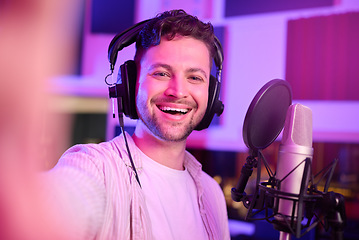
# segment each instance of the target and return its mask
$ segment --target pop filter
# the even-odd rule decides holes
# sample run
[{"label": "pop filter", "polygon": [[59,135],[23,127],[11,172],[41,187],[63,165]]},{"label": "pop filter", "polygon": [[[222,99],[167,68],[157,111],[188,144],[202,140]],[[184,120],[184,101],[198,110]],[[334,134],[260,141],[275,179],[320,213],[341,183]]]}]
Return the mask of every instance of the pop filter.
[{"label": "pop filter", "polygon": [[246,146],[256,154],[258,151],[267,147],[278,137],[284,126],[287,110],[292,102],[292,93],[290,85],[286,80],[274,79],[265,84],[256,94],[249,107],[246,114],[243,127],[243,138]]},{"label": "pop filter", "polygon": [[[291,88],[288,82],[278,79],[274,79],[265,84],[256,94],[249,107],[246,114],[243,127],[243,138],[246,145],[250,150],[250,154],[247,158],[245,163],[241,170],[241,174],[236,188],[232,188],[231,195],[233,200],[238,202],[242,200],[245,204],[248,199],[243,201],[246,196],[245,190],[248,180],[252,173],[254,167],[257,167],[257,162],[256,158],[262,149],[267,147],[277,138],[284,126],[287,111],[292,102],[292,95]],[[258,178],[256,182],[260,182]]]}]

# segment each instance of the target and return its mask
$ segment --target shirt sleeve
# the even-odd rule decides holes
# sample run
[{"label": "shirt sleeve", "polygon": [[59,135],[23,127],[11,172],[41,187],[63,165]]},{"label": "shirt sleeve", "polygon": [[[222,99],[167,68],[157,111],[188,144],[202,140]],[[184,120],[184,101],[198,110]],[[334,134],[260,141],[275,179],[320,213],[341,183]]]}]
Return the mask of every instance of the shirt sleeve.
[{"label": "shirt sleeve", "polygon": [[104,215],[105,201],[105,189],[103,177],[101,173],[101,161],[103,157],[95,148],[83,145],[78,145],[68,150],[61,158],[56,166],[51,170],[40,175],[41,184],[46,205],[52,213],[55,221],[63,230],[66,234],[67,239],[94,239],[102,224]]}]

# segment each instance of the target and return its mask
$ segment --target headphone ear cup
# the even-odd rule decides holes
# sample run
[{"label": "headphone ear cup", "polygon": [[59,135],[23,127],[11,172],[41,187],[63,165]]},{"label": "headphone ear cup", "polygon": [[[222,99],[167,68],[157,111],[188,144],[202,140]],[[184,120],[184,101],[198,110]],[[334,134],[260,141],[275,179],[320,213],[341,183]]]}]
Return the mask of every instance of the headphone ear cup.
[{"label": "headphone ear cup", "polygon": [[209,90],[209,94],[206,112],[203,118],[200,123],[196,126],[195,130],[202,130],[208,128],[212,120],[213,120],[214,114],[218,114],[216,115],[219,116],[223,113],[224,107],[224,105],[221,100],[219,100],[220,87],[220,83],[212,74],[210,77]]},{"label": "headphone ear cup", "polygon": [[138,119],[135,100],[135,94],[137,75],[137,71],[136,64],[133,60],[129,60],[120,66],[120,69],[118,75],[117,93],[118,101],[118,108],[120,113],[122,105],[122,110],[124,114],[128,117],[132,119]]}]

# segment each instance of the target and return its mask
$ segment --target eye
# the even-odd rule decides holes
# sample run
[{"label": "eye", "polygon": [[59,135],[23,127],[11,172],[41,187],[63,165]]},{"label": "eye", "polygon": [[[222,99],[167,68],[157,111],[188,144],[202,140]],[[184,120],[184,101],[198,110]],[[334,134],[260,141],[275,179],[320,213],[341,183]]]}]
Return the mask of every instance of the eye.
[{"label": "eye", "polygon": [[192,82],[196,82],[194,83],[199,82],[197,83],[201,82],[204,82],[204,78],[200,76],[194,76],[196,75],[192,76],[189,76],[188,79]]},{"label": "eye", "polygon": [[159,79],[166,78],[170,77],[170,74],[167,72],[157,71],[153,73],[152,76],[154,76],[154,77]]}]

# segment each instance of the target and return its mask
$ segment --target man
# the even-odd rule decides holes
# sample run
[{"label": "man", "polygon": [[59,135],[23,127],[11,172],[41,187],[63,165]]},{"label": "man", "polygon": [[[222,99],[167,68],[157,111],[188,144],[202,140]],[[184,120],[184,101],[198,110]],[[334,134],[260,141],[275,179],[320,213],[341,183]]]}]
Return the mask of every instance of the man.
[{"label": "man", "polygon": [[[135,59],[137,70],[136,93],[136,108],[139,119],[132,137],[127,134],[129,152],[122,135],[108,142],[98,144],[78,145],[71,148],[63,155],[53,170],[46,174],[47,180],[55,188],[48,191],[55,193],[52,201],[63,211],[72,212],[68,220],[73,232],[80,239],[229,239],[228,221],[224,197],[219,185],[210,177],[201,170],[201,166],[195,158],[186,151],[186,139],[201,121],[206,112],[209,95],[210,69],[214,53],[214,42],[213,27],[180,10],[174,10],[160,15],[148,22],[140,34],[136,44],[137,48]],[[131,158],[138,174],[138,181],[134,170]]]}]

